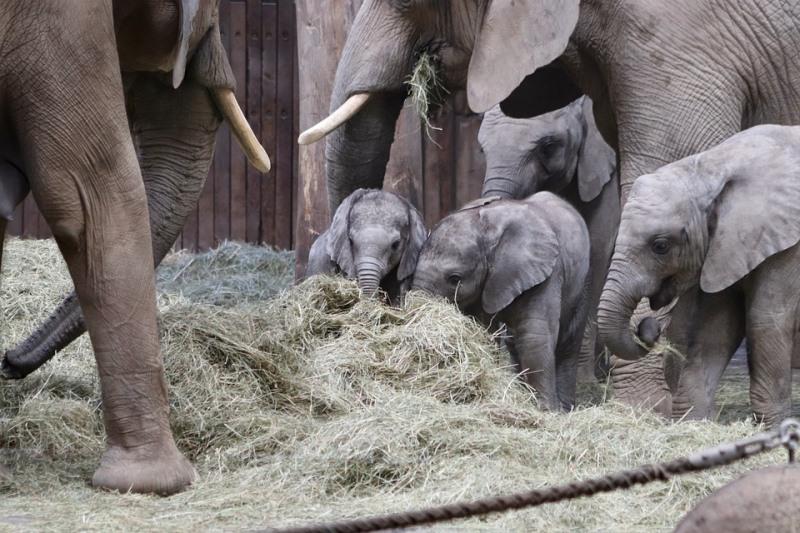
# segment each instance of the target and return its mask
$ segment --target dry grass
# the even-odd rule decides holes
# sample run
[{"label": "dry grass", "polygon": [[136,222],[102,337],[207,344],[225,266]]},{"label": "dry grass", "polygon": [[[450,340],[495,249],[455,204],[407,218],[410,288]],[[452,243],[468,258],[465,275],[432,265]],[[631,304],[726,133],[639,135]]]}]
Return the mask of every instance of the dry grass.
[{"label": "dry grass", "polygon": [[[674,457],[752,433],[740,395],[729,407],[742,411],[741,420],[728,423],[666,423],[651,415],[612,403],[588,404],[569,414],[543,413],[507,367],[507,357],[487,333],[444,303],[415,295],[400,310],[361,300],[354,283],[332,278],[312,279],[269,300],[264,299],[291,282],[291,255],[256,247],[230,244],[198,257],[183,253],[171,256],[159,274],[162,341],[171,393],[173,429],[182,450],[195,462],[200,478],[190,491],[168,498],[104,493],[86,486],[102,450],[103,435],[95,373],[87,340],[82,339],[46,367],[22,382],[0,383],[0,448],[14,478],[0,488],[0,529],[73,530],[212,530],[266,527],[392,511],[537,487]],[[436,529],[526,531],[590,530],[645,531],[670,528],[698,499],[753,465],[783,462],[784,454],[776,452],[748,463],[618,493],[442,526]],[[70,285],[51,242],[9,242],[1,291],[3,346],[15,342],[48,312]]]},{"label": "dry grass", "polygon": [[439,68],[435,57],[423,51],[419,56],[410,76],[405,82],[408,87],[410,102],[419,117],[430,140],[435,143],[431,133],[432,130],[441,131],[441,128],[432,125],[431,119],[444,102],[449,93],[439,76]]}]

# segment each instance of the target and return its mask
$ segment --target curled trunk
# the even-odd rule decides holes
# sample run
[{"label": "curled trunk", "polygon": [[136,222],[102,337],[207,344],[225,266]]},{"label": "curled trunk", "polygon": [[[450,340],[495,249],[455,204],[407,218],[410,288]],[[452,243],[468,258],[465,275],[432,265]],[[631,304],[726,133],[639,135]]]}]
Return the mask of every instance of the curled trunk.
[{"label": "curled trunk", "polygon": [[[187,78],[179,89],[173,90],[158,76],[146,74],[126,76],[125,82],[128,114],[133,140],[136,147],[147,193],[154,259],[156,267],[172,247],[188,216],[195,207],[203,188],[213,156],[214,141],[221,119],[207,89]],[[76,295],[72,293],[58,307],[27,339],[7,352],[2,371],[9,377],[22,378],[40,366],[82,334],[86,329]]]},{"label": "curled trunk", "polygon": [[613,266],[609,275],[600,300],[597,313],[597,328],[601,342],[609,349],[611,353],[622,359],[631,360],[639,359],[647,354],[647,350],[635,341],[630,325],[631,318],[641,298],[640,292],[628,288],[630,284],[623,285],[620,281],[619,273],[615,273]]}]

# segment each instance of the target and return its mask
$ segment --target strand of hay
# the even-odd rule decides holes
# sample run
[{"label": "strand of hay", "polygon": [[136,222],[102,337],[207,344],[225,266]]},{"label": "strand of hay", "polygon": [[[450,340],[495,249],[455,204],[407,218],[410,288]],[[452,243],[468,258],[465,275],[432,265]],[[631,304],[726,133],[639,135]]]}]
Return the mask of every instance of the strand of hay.
[{"label": "strand of hay", "polygon": [[411,102],[425,129],[426,134],[430,140],[436,144],[430,131],[439,131],[443,129],[432,125],[431,118],[444,102],[449,92],[440,80],[438,71],[439,67],[436,57],[426,52],[422,52],[419,56],[410,76],[406,82],[409,88],[409,95]]},{"label": "strand of hay", "polygon": [[[413,293],[401,308],[390,309],[373,300],[361,300],[356,283],[338,278],[315,277],[291,289],[292,256],[261,247],[227,244],[220,249],[197,255],[182,253],[170,257],[159,274],[162,347],[170,390],[171,422],[179,447],[195,462],[200,478],[191,490],[169,498],[101,493],[86,486],[104,446],[97,377],[88,343],[82,339],[25,381],[0,383],[0,450],[14,477],[0,487],[0,528],[106,530],[144,530],[251,529],[403,510],[557,483],[684,455],[704,447],[748,435],[756,429],[747,421],[670,424],[653,415],[612,403],[584,405],[570,414],[540,412],[530,391],[516,379],[496,338],[444,302]],[[617,493],[441,526],[445,530],[598,530],[635,531],[670,528],[698,499],[754,465],[784,462],[785,455],[779,452],[726,468]],[[47,314],[70,285],[52,242],[9,242],[0,293],[3,345],[14,343]],[[738,416],[747,397],[744,393],[734,400]],[[745,389],[741,380],[725,387]]]}]

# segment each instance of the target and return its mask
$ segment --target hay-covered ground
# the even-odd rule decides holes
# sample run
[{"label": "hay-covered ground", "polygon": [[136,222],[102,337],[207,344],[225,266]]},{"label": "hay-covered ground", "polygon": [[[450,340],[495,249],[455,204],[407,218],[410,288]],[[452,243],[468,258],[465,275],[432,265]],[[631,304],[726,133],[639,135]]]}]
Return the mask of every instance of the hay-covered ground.
[{"label": "hay-covered ground", "polygon": [[[208,530],[253,529],[406,509],[539,487],[671,458],[753,433],[741,367],[724,381],[721,418],[729,423],[669,423],[623,406],[589,400],[603,397],[602,389],[584,392],[583,407],[567,415],[539,412],[528,391],[513,378],[505,356],[486,333],[445,304],[416,295],[400,310],[361,300],[353,283],[320,278],[280,293],[292,283],[292,255],[245,245],[227,244],[215,251],[196,256],[184,253],[171,256],[159,273],[162,344],[171,391],[172,425],[180,447],[195,463],[200,477],[191,490],[169,498],[105,493],[87,486],[104,445],[96,377],[88,341],[84,337],[40,371],[21,382],[0,382],[0,450],[14,477],[0,487],[0,530]],[[440,526],[436,530],[527,531],[589,530],[636,531],[668,530],[697,500],[754,465],[784,462],[785,453],[777,451],[744,464],[607,495]],[[51,241],[11,241],[7,246],[0,292],[0,347],[16,342],[49,312],[71,285]]]}]

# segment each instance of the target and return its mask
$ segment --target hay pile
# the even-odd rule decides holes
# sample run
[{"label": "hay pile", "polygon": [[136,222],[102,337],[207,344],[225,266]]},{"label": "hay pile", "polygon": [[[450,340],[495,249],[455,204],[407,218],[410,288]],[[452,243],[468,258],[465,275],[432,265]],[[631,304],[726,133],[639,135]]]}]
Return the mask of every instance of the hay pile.
[{"label": "hay pile", "polygon": [[[81,340],[43,369],[22,382],[0,383],[0,448],[14,478],[0,487],[0,527],[42,529],[125,530],[252,528],[380,513],[537,487],[673,457],[754,432],[749,422],[668,424],[650,415],[611,403],[583,407],[570,414],[544,414],[507,366],[507,359],[487,333],[443,303],[414,294],[402,309],[390,309],[371,301],[361,301],[354,283],[331,278],[312,279],[269,300],[262,299],[290,281],[291,256],[256,247],[228,244],[208,254],[171,256],[159,276],[162,341],[171,395],[173,429],[181,449],[195,462],[200,478],[191,490],[169,498],[103,493],[86,486],[103,447],[96,376],[87,340]],[[782,462],[785,455],[777,452],[746,464],[604,496],[441,526],[437,529],[526,530],[611,529],[616,531],[670,528],[698,499],[752,465]],[[51,242],[9,242],[0,294],[4,347],[16,341],[54,305],[70,285]]]}]

